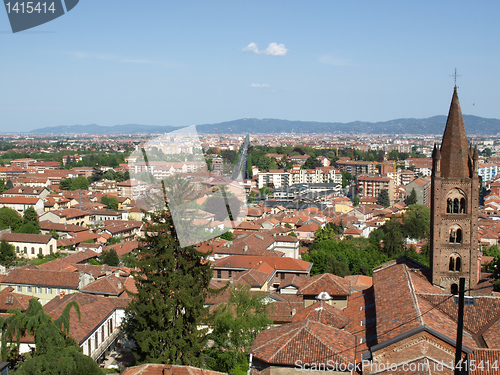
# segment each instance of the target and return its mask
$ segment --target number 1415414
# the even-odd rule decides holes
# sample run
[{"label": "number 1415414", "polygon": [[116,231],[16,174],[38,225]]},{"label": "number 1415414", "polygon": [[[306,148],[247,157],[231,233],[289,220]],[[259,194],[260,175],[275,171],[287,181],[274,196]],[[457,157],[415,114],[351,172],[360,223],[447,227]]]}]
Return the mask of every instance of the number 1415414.
[{"label": "number 1415414", "polygon": [[49,3],[45,2],[22,1],[20,2],[9,2],[5,3],[7,10],[8,13],[53,13],[55,12],[55,6],[54,2]]}]

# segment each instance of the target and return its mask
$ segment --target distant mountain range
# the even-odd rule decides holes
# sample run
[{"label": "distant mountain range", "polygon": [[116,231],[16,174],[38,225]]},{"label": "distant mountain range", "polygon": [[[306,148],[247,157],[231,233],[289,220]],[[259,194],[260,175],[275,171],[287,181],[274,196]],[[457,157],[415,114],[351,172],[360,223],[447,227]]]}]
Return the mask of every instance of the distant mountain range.
[{"label": "distant mountain range", "polygon": [[[381,122],[363,122],[359,121],[347,123],[338,123],[303,121],[294,121],[275,119],[262,119],[248,118],[213,124],[196,125],[199,133],[216,134],[296,133],[337,133],[357,134],[361,133],[370,134],[418,134],[427,135],[443,133],[447,116],[435,116],[430,118],[420,119],[405,118]],[[29,133],[34,134],[144,134],[167,133],[182,127],[166,126],[154,126],[133,124],[109,126],[102,126],[94,124],[81,125],[46,127],[34,130]],[[495,135],[500,133],[500,120],[484,118],[470,115],[463,115],[467,135]]]}]

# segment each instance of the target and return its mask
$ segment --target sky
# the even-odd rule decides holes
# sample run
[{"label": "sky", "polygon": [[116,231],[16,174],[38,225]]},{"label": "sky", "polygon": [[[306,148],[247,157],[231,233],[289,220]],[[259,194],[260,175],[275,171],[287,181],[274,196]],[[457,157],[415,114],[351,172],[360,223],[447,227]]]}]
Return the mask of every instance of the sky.
[{"label": "sky", "polygon": [[247,117],[326,122],[385,121],[400,118],[422,118],[447,114],[453,90],[455,67],[458,73],[457,86],[463,113],[490,118],[500,118],[500,107],[496,90],[500,87],[500,22],[500,1],[430,1],[244,0],[80,0],[77,6],[61,17],[32,29],[12,34],[6,10],[0,8],[0,132],[23,132],[42,127],[95,123],[100,125],[135,124],[183,126],[229,121]]}]

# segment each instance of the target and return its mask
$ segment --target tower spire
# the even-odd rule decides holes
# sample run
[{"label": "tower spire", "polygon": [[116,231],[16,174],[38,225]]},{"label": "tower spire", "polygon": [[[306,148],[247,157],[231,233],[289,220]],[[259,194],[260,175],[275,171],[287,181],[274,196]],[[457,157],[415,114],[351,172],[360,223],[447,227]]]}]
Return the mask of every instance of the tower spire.
[{"label": "tower spire", "polygon": [[455,86],[447,120],[446,126],[442,140],[440,152],[441,154],[441,176],[447,178],[467,178],[471,177],[471,173],[469,165],[469,153],[469,145],[467,140],[463,118],[457,92],[457,87]]}]

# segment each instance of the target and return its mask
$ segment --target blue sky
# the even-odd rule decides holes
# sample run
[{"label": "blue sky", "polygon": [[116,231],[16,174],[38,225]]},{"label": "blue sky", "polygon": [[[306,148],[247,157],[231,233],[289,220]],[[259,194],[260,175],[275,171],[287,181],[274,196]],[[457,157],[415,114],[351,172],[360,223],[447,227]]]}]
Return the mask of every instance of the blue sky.
[{"label": "blue sky", "polygon": [[338,1],[332,0],[298,1],[267,1],[87,0],[82,0],[75,8],[60,18],[35,28],[12,34],[5,10],[0,9],[0,132],[24,131],[47,126],[97,123],[104,126],[130,123],[179,126],[220,122],[246,117],[339,122],[360,121],[383,121],[405,117],[421,118],[447,114],[453,88],[453,70],[458,69],[459,96],[464,114],[500,118],[497,90],[500,85],[500,22],[500,1]]}]

